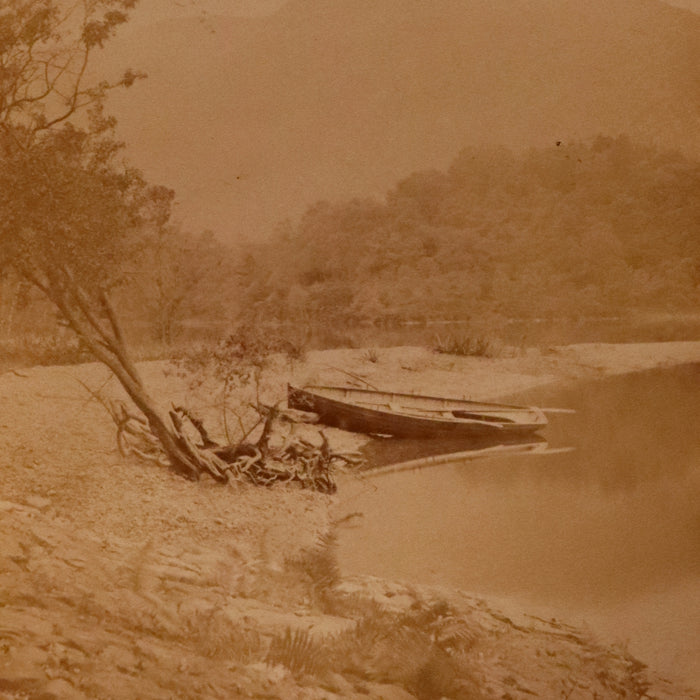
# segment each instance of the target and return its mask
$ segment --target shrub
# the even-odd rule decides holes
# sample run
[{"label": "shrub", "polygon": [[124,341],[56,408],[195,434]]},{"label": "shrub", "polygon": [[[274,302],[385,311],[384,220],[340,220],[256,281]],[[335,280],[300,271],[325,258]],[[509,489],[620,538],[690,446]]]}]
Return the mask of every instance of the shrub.
[{"label": "shrub", "polygon": [[460,356],[489,357],[493,357],[497,356],[496,345],[493,341],[485,336],[460,334],[456,335],[451,334],[445,337],[437,336],[434,343],[433,348],[435,352]]},{"label": "shrub", "polygon": [[362,359],[368,362],[377,363],[379,359],[379,355],[376,349],[369,349],[363,354]]},{"label": "shrub", "polygon": [[8,339],[0,342],[0,355],[3,359],[3,364],[8,366],[63,365],[76,364],[92,361],[92,357],[79,343],[76,338],[59,338],[52,336],[26,335],[15,339]]},{"label": "shrub", "polygon": [[337,561],[336,551],[337,541],[335,533],[329,532],[319,536],[313,546],[306,549],[297,557],[286,561],[286,569],[301,575],[314,601],[324,605],[328,599],[330,592],[340,579],[340,571]]}]

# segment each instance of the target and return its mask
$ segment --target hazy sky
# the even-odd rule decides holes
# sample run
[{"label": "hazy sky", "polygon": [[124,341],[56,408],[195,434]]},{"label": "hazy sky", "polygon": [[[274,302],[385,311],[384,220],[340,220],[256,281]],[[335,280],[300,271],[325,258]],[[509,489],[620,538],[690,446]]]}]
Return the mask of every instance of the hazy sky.
[{"label": "hazy sky", "polygon": [[[134,14],[134,21],[150,21],[167,17],[186,16],[195,14],[254,16],[270,14],[289,0],[141,0],[137,10]],[[664,0],[667,4],[692,10],[700,14],[700,0]]]},{"label": "hazy sky", "polygon": [[288,0],[141,0],[133,14],[133,20],[138,22],[145,21],[153,21],[168,17],[189,16],[200,14],[217,15],[259,16],[269,14],[285,4]]},{"label": "hazy sky", "polygon": [[700,14],[700,0],[664,0],[669,4],[675,6],[689,9]]},{"label": "hazy sky", "polygon": [[[644,33],[620,37],[615,26],[605,26],[607,0],[584,3],[578,19],[578,0],[524,0],[512,5],[525,25],[510,17],[511,0],[440,2],[450,25],[429,11],[435,0],[291,0],[140,0],[129,27],[112,43],[105,59],[110,71],[132,65],[147,72],[150,78],[111,102],[130,158],[152,180],[176,189],[182,220],[193,229],[209,228],[225,236],[256,236],[320,199],[379,196],[412,171],[446,167],[462,146],[487,143],[519,148],[604,133],[626,133],[677,148],[680,141],[695,154],[697,145],[689,146],[687,125],[695,119],[686,103],[688,91],[674,76],[684,74],[686,53],[694,60],[689,72],[695,81],[697,62],[691,46],[669,53],[678,29],[675,14],[644,0],[616,2],[621,22],[645,21]],[[267,16],[294,1],[299,12],[289,14],[290,22],[217,22],[218,16]],[[438,24],[446,36],[432,43],[423,29],[425,20]],[[388,48],[383,22],[392,27],[393,17],[401,25]],[[668,0],[677,5],[693,5],[700,15],[700,0]],[[316,1],[334,18],[330,20],[314,12]],[[151,24],[170,19],[184,19],[154,29]],[[661,24],[655,41],[648,42],[657,21]],[[582,108],[582,95],[590,95],[590,109]]]}]

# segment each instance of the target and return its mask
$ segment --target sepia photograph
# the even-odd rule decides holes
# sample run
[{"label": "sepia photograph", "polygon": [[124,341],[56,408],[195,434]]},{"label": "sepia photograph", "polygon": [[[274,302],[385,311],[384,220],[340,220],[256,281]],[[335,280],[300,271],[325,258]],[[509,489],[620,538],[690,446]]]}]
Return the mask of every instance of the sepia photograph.
[{"label": "sepia photograph", "polygon": [[700,700],[700,0],[0,0],[0,700],[616,700]]}]

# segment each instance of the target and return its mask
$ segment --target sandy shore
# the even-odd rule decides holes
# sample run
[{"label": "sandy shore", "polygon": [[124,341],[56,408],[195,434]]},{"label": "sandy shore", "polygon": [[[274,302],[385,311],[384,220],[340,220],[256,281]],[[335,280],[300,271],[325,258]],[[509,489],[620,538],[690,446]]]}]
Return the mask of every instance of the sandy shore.
[{"label": "sandy shore", "polygon": [[[535,348],[524,350],[505,348],[497,358],[463,357],[439,354],[423,347],[380,348],[370,352],[365,349],[345,349],[311,352],[304,363],[291,368],[287,375],[298,385],[308,384],[347,385],[393,391],[479,400],[498,400],[539,386],[552,385],[563,386],[575,381],[600,379],[609,376],[700,361],[700,341],[688,342],[614,344],[581,344],[551,347],[545,351]],[[339,448],[350,448],[364,442],[364,438],[337,431],[335,435]],[[276,373],[270,385],[278,390],[267,395],[270,400],[281,398],[279,391],[285,375]]]},{"label": "sandy shore", "polygon": [[488,400],[526,390],[538,385],[582,379],[592,379],[619,374],[700,361],[700,341],[690,342],[612,344],[593,343],[551,347],[545,351],[534,348],[523,350],[505,348],[500,356],[492,358],[443,355],[422,347],[381,348],[374,351],[377,361],[371,361],[367,350],[345,349],[309,353],[307,362],[292,371],[294,379],[302,383],[358,383],[358,378],[380,388]]},{"label": "sandy shore", "polygon": [[[0,441],[2,494],[0,502],[0,698],[202,698],[261,697],[299,698],[524,697],[699,697],[661,679],[622,650],[604,648],[564,623],[502,613],[486,602],[461,593],[423,589],[369,579],[338,580],[329,537],[331,497],[282,487],[260,489],[242,485],[223,487],[204,481],[195,486],[159,469],[123,460],[116,451],[112,421],[80,382],[113,397],[120,393],[103,367],[94,364],[75,367],[38,367],[0,375]],[[287,383],[357,383],[390,389],[492,400],[538,386],[700,361],[700,342],[618,345],[588,344],[509,353],[497,358],[453,357],[414,347],[310,352],[303,362],[276,361],[260,385],[263,401],[282,400]],[[219,401],[212,383],[196,383],[168,363],[158,362],[140,366],[151,392],[164,402],[181,401],[204,415],[216,435],[223,432]],[[332,430],[331,438],[339,449],[355,445],[361,438]],[[397,654],[416,659],[410,665],[399,663]]]}]

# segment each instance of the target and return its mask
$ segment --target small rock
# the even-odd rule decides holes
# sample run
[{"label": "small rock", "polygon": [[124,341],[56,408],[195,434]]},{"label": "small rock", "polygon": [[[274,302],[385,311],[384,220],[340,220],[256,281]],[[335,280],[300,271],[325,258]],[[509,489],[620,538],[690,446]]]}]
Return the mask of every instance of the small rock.
[{"label": "small rock", "polygon": [[211,615],[217,608],[215,604],[208,600],[201,598],[191,598],[180,602],[178,606],[178,615],[183,619],[195,619],[198,617],[205,617]]},{"label": "small rock", "polygon": [[355,692],[354,686],[346,679],[341,674],[330,672],[325,675],[324,680],[323,687],[335,693],[350,696]]},{"label": "small rock", "polygon": [[30,506],[39,510],[42,511],[46,509],[51,506],[51,500],[37,495],[30,495],[25,498],[25,503]]},{"label": "small rock", "polygon": [[416,598],[408,594],[392,594],[386,602],[382,601],[388,610],[403,612],[409,610],[416,602]]},{"label": "small rock", "polygon": [[30,645],[24,646],[12,646],[3,657],[2,674],[3,682],[21,681],[28,679],[36,679],[37,682],[46,680],[45,669],[47,665],[47,652]]},{"label": "small rock", "polygon": [[100,654],[100,663],[117,669],[123,672],[131,672],[136,666],[138,660],[132,651],[126,648],[114,645],[108,645]]},{"label": "small rock", "polygon": [[67,667],[79,667],[86,662],[86,655],[77,649],[63,644],[59,642],[55,642],[49,645],[49,651],[51,655],[50,659],[56,666]]},{"label": "small rock", "polygon": [[15,539],[6,538],[3,542],[0,557],[8,559],[16,563],[21,563],[26,561],[26,554],[20,543]]},{"label": "small rock", "polygon": [[376,683],[365,683],[369,697],[373,700],[416,700],[415,696],[410,693],[401,687],[393,685]]},{"label": "small rock", "polygon": [[270,684],[277,684],[291,676],[289,670],[281,664],[271,665],[263,662],[259,662],[254,664],[249,664],[246,668],[248,675],[255,680],[259,682],[264,682]]},{"label": "small rock", "polygon": [[47,683],[44,687],[41,697],[46,698],[52,697],[58,700],[85,700],[86,696],[67,681],[61,678],[55,678]]},{"label": "small rock", "polygon": [[10,501],[0,501],[0,512],[10,512],[16,510],[23,510],[23,507],[20,505]]}]

